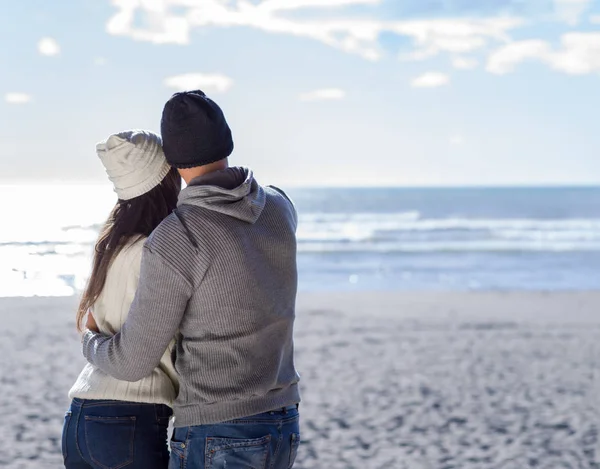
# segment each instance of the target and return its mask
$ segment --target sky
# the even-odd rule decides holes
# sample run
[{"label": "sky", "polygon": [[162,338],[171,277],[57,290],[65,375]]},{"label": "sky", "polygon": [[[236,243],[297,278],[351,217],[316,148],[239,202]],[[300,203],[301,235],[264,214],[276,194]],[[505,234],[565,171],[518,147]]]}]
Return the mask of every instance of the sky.
[{"label": "sky", "polygon": [[236,147],[230,163],[252,167],[259,182],[301,186],[451,186],[474,185],[600,185],[600,0],[67,0],[63,1],[23,0],[2,3],[0,10],[0,183],[103,183],[107,178],[95,152],[95,143],[118,131],[136,127],[159,131],[162,107],[174,91],[200,88],[221,105],[232,129]]}]

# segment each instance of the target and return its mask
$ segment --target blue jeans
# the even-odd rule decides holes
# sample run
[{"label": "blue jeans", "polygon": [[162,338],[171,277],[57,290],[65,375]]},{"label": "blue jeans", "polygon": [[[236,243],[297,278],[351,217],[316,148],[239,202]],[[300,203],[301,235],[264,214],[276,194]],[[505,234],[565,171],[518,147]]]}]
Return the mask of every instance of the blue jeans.
[{"label": "blue jeans", "polygon": [[288,408],[217,424],[175,428],[170,444],[171,450],[169,469],[223,469],[288,469],[293,467],[300,442],[299,423],[299,414],[296,405]]},{"label": "blue jeans", "polygon": [[74,399],[65,417],[62,440],[62,450],[65,468],[70,469],[117,469],[121,468],[132,469],[168,469],[169,456],[167,444],[169,419],[173,411],[165,405],[153,404],[143,404],[110,400],[88,400]]}]

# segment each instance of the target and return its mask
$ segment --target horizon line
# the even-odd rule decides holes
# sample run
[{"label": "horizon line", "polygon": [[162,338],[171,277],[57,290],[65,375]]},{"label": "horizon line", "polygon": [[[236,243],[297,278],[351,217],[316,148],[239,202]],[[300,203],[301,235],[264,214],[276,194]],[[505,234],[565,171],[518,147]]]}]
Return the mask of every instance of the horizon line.
[{"label": "horizon line", "polygon": [[[565,183],[523,184],[519,183],[511,184],[491,184],[487,185],[479,184],[472,184],[424,185],[351,185],[323,184],[317,185],[285,184],[284,182],[283,187],[306,190],[311,189],[600,189],[600,183]],[[0,187],[63,187],[76,186],[80,187],[89,186],[111,188],[110,184],[95,182],[55,182],[43,183],[30,181],[21,183],[7,182],[0,181]]]},{"label": "horizon line", "polygon": [[[307,185],[303,184],[290,184],[282,183],[281,185],[288,188],[307,190],[308,189],[600,189],[600,182],[594,183],[574,183],[509,183],[473,184],[433,184],[429,185],[425,184],[394,184],[374,185],[370,184],[358,185],[322,184]],[[0,180],[0,187],[28,187],[35,186],[40,187],[89,186],[111,188],[111,184],[107,182],[89,181],[50,181],[48,182],[36,181],[9,182]]]}]

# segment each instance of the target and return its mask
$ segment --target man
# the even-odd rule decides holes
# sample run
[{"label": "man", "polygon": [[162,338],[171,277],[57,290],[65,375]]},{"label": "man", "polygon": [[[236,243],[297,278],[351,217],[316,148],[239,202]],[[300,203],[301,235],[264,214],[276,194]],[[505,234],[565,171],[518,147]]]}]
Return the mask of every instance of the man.
[{"label": "man", "polygon": [[138,290],[127,319],[120,332],[113,336],[104,336],[89,329],[83,337],[83,352],[89,362],[116,378],[134,382],[150,374],[174,336],[177,340],[174,362],[180,381],[179,393],[174,403],[175,429],[171,443],[170,467],[285,468],[292,467],[299,442],[298,416],[299,390],[293,355],[293,328],[297,287],[296,238],[297,214],[289,198],[278,188],[260,186],[248,168],[228,167],[228,158],[234,149],[231,133],[220,107],[199,90],[175,94],[165,105],[161,123],[164,151],[168,162],[179,170],[188,187],[181,192],[177,210],[156,229],[145,244]]}]

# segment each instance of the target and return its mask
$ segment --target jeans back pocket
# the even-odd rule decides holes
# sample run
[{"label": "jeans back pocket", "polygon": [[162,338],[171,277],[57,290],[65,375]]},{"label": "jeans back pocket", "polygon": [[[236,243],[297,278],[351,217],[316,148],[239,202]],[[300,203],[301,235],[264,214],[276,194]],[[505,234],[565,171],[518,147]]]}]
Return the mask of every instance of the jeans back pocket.
[{"label": "jeans back pocket", "polygon": [[66,461],[68,454],[67,447],[68,449],[68,438],[70,437],[69,432],[69,426],[72,414],[72,411],[68,410],[65,415],[63,428],[61,442],[61,446],[63,461]]},{"label": "jeans back pocket", "polygon": [[134,459],[134,441],[136,417],[107,417],[85,416],[85,428],[86,444],[91,460],[100,467],[104,469],[119,469],[132,463]]},{"label": "jeans back pocket", "polygon": [[266,469],[268,456],[272,437],[268,435],[261,438],[251,439],[222,438],[218,437],[210,437],[206,439],[205,464],[205,468],[208,469],[229,467],[233,468],[242,467],[249,469]]},{"label": "jeans back pocket", "polygon": [[289,460],[288,469],[292,468],[295,462],[297,455],[300,443],[300,434],[296,433],[292,433],[291,437],[290,456]]}]

